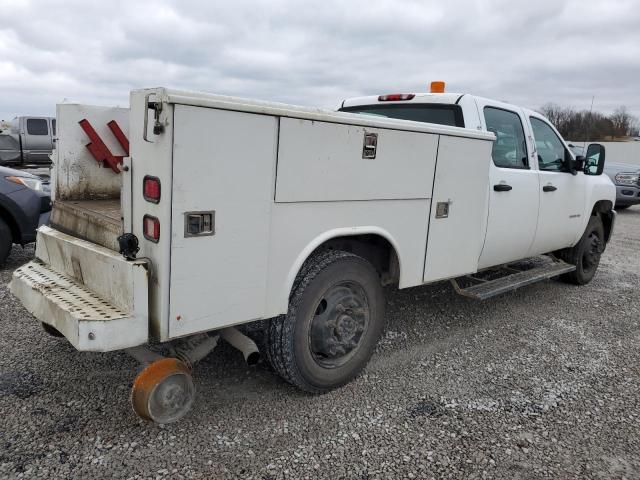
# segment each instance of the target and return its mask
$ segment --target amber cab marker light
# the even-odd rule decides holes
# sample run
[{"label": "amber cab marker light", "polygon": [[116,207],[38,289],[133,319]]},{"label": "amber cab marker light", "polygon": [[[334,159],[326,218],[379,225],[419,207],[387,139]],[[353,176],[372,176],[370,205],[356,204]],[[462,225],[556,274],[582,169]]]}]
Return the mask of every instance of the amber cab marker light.
[{"label": "amber cab marker light", "polygon": [[432,81],[430,85],[430,92],[433,93],[445,93],[445,82],[443,81]]}]

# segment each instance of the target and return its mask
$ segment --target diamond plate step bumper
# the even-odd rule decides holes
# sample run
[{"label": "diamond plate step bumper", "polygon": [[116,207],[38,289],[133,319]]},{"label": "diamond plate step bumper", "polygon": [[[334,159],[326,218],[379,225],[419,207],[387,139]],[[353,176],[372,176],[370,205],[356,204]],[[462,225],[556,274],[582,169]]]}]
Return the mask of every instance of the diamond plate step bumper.
[{"label": "diamond plate step bumper", "polygon": [[58,232],[48,227],[43,227],[38,233],[37,258],[16,270],[9,286],[10,290],[37,319],[55,328],[63,334],[76,349],[83,351],[111,351],[133,347],[148,343],[148,309],[147,272],[143,262],[128,262],[115,252]]}]

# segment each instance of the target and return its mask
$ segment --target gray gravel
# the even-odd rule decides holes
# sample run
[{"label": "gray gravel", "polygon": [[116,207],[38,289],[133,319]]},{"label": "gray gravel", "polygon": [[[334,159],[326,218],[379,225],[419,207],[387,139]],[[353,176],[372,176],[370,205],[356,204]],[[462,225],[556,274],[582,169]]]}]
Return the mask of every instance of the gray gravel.
[{"label": "gray gravel", "polygon": [[138,367],[132,359],[122,353],[94,354],[76,352],[69,344],[47,336],[4,287],[13,269],[32,257],[33,249],[15,250],[0,277],[0,421],[0,475],[4,477],[111,478],[245,478],[250,479],[315,478],[640,478],[640,207],[619,213],[617,232],[602,261],[600,271],[590,286],[574,287],[551,280],[480,304],[456,295],[448,283],[388,293],[388,326],[378,352],[363,375],[348,386],[320,397],[297,392],[264,367],[247,368],[237,351],[222,347],[196,367],[195,376],[199,396],[193,412],[179,424],[161,427],[138,420],[128,404],[129,389]]}]

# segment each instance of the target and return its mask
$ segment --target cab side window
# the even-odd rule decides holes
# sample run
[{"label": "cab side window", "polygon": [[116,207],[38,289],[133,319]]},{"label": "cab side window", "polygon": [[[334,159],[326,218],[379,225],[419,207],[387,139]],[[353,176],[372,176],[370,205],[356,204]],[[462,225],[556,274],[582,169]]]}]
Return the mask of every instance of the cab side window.
[{"label": "cab side window", "polygon": [[564,168],[564,161],[568,154],[563,143],[550,126],[546,122],[534,117],[530,117],[531,124],[535,141],[538,159],[539,169],[546,171],[562,171]]},{"label": "cab side window", "polygon": [[493,161],[496,166],[504,168],[528,169],[528,159],[524,131],[520,117],[517,113],[493,107],[484,107],[485,122],[488,130],[496,135],[496,139],[493,145],[492,152]]}]

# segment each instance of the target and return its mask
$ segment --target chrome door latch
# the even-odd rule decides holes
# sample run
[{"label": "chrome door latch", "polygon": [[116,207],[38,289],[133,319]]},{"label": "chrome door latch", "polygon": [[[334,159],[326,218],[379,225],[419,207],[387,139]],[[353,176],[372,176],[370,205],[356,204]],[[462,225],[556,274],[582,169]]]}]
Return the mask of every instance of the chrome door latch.
[{"label": "chrome door latch", "polygon": [[207,236],[215,235],[215,211],[199,211],[195,212],[185,212],[185,221],[184,236],[186,237]]},{"label": "chrome door latch", "polygon": [[448,218],[449,214],[449,208],[450,206],[453,202],[449,199],[448,201],[444,202],[437,202],[436,207],[435,219],[436,218]]},{"label": "chrome door latch", "polygon": [[362,155],[362,159],[375,159],[377,151],[377,144],[378,134],[374,133],[366,133],[365,131]]}]

